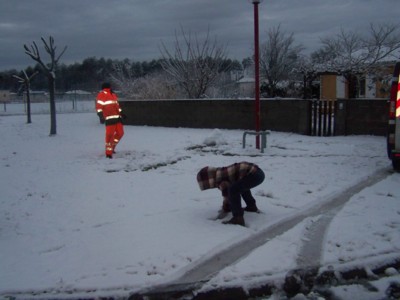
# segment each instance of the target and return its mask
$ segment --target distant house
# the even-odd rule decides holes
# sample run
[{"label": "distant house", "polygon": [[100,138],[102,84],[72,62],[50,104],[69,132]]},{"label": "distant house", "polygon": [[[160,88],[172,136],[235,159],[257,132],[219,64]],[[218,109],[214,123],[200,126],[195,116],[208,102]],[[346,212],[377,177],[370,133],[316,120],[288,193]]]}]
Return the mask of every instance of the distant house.
[{"label": "distant house", "polygon": [[250,98],[254,98],[255,94],[255,81],[254,77],[244,77],[242,78],[236,82],[238,90],[239,96],[239,97]]},{"label": "distant house", "polygon": [[242,71],[236,71],[235,73],[231,74],[232,79],[235,80],[237,88],[238,96],[244,98],[254,98],[255,96],[255,88],[254,63],[246,68]]},{"label": "distant house", "polygon": [[321,74],[320,75],[320,99],[329,100],[335,100],[339,98],[346,98],[346,93],[347,89],[346,88],[347,86],[346,81],[343,76],[340,76],[335,73],[323,73]]},{"label": "distant house", "polygon": [[81,90],[73,90],[65,92],[65,94],[70,95],[89,95],[93,94],[87,91]]},{"label": "distant house", "polygon": [[91,92],[86,91],[82,90],[72,90],[65,92],[63,96],[62,94],[62,99],[67,100],[87,100],[94,99],[94,97]]},{"label": "distant house", "polygon": [[[387,99],[390,95],[390,83],[394,68],[395,62],[386,62],[377,66],[375,74],[367,74],[363,76],[359,76],[357,92],[357,98],[372,99]],[[348,91],[349,85],[345,77],[333,72],[325,72],[320,74],[320,99],[332,100],[341,99],[348,99],[349,95]]]}]

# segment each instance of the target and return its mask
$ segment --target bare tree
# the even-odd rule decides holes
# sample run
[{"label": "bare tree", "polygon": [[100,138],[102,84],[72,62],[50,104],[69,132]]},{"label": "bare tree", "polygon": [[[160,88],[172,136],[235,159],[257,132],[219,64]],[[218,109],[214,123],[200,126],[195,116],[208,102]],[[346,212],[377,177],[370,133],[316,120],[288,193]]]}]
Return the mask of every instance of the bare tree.
[{"label": "bare tree", "polygon": [[123,62],[117,62],[113,64],[113,71],[110,76],[113,83],[122,93],[122,94],[131,99],[169,99],[176,98],[177,94],[176,88],[171,79],[164,71],[152,72],[144,76],[139,76],[135,70],[134,64],[128,60],[124,60]]},{"label": "bare tree", "polygon": [[175,43],[173,51],[168,50],[164,43],[162,43],[161,52],[163,58],[162,65],[163,69],[172,76],[176,82],[184,91],[189,99],[200,98],[206,93],[207,89],[213,85],[225,66],[224,62],[227,56],[225,47],[219,45],[216,40],[212,41],[209,35],[209,30],[203,41],[200,41],[197,36],[192,37],[191,33],[186,33],[181,27],[181,42],[179,39],[177,33],[175,33]]},{"label": "bare tree", "polygon": [[66,45],[58,56],[56,54],[56,48],[57,48],[54,44],[54,38],[50,36],[48,42],[42,37],[41,39],[44,45],[45,50],[50,57],[50,63],[45,63],[40,56],[39,48],[34,41],[30,47],[24,44],[25,53],[29,56],[40,65],[46,76],[48,80],[50,99],[50,110],[51,120],[50,131],[50,135],[54,135],[57,133],[56,128],[56,117],[55,94],[55,73],[58,62],[61,57],[65,52],[67,48]]},{"label": "bare tree", "polygon": [[137,77],[135,73],[134,69],[130,61],[127,59],[122,62],[117,62],[113,64],[113,71],[110,75],[112,81],[119,90],[126,96],[135,99],[136,90],[136,85]]},{"label": "bare tree", "polygon": [[260,58],[260,66],[261,76],[266,79],[266,86],[269,92],[269,96],[275,97],[277,93],[277,87],[279,83],[285,80],[288,80],[295,69],[300,54],[303,50],[303,46],[294,44],[294,38],[293,33],[289,34],[281,30],[280,26],[271,28],[268,32],[268,38],[266,42],[261,45]]},{"label": "bare tree", "polygon": [[302,81],[302,90],[301,94],[303,99],[311,99],[317,97],[317,93],[315,93],[316,87],[314,81],[318,78],[319,74],[317,69],[316,69],[309,56],[300,55],[295,68],[294,73],[297,74]]},{"label": "bare tree", "polygon": [[321,41],[323,45],[322,48],[312,54],[313,61],[319,65],[320,71],[328,71],[335,72],[345,77],[348,83],[348,94],[350,98],[356,98],[358,94],[359,81],[364,78],[369,73],[375,73],[378,68],[377,64],[389,58],[398,59],[394,55],[396,50],[400,49],[400,38],[398,25],[382,24],[384,25],[376,25],[370,24],[368,37],[364,37],[357,32],[350,31],[346,31],[342,28],[339,34],[334,37],[323,38]]},{"label": "bare tree", "polygon": [[37,71],[32,74],[33,75],[28,76],[26,72],[23,70],[24,77],[16,76],[18,75],[14,75],[12,76],[19,80],[17,81],[22,84],[22,88],[25,89],[27,97],[27,124],[32,123],[31,119],[31,115],[30,88],[30,82],[33,77],[38,73]]},{"label": "bare tree", "polygon": [[172,80],[171,80],[170,76],[163,71],[159,72],[152,73],[138,79],[136,83],[136,92],[137,98],[144,99],[177,99],[177,92],[176,87]]}]

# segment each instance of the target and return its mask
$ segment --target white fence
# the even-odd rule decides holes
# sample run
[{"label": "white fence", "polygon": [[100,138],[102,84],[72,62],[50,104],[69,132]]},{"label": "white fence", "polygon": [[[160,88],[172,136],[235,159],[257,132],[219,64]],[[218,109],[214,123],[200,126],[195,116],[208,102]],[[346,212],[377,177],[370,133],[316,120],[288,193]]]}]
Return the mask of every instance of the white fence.
[{"label": "white fence", "polygon": [[[74,99],[66,100],[65,99],[61,100],[56,100],[56,111],[61,113],[78,112],[95,112],[95,100],[78,100]],[[26,102],[0,102],[0,115],[18,115],[27,113],[27,106]],[[32,102],[30,106],[31,108],[31,114],[43,114],[50,113],[50,107],[49,102]]]}]

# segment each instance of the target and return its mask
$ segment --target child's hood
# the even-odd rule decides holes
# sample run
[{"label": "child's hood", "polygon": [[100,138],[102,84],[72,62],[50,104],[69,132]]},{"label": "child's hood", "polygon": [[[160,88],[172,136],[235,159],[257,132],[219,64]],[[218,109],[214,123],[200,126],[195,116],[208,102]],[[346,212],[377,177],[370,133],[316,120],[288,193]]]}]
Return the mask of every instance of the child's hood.
[{"label": "child's hood", "polygon": [[200,189],[203,190],[214,188],[216,188],[216,174],[217,168],[206,166],[199,171],[197,175],[197,179]]}]

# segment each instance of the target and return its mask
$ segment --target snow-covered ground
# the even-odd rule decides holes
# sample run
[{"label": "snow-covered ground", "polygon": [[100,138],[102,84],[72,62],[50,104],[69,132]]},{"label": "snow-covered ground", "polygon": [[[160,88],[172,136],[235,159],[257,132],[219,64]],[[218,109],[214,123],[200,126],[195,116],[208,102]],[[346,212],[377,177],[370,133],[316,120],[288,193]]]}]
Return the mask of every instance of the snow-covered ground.
[{"label": "snow-covered ground", "polygon": [[[32,115],[33,124],[26,124],[26,116],[0,116],[0,149],[0,297],[38,294],[37,297],[67,297],[72,293],[125,296],[137,290],[177,278],[200,261],[239,241],[250,237],[283,217],[323,201],[360,182],[378,170],[391,167],[386,154],[385,138],[373,136],[310,137],[287,133],[272,132],[268,137],[267,149],[264,154],[254,148],[254,137],[248,137],[246,148],[242,148],[242,130],[230,130],[125,126],[125,134],[112,160],[106,159],[103,153],[104,130],[95,113],[57,114],[57,135],[49,137],[50,119],[48,115]],[[332,220],[324,240],[322,262],[325,266],[372,260],[377,257],[391,258],[400,252],[400,174],[388,172],[388,176],[382,181],[355,194]],[[212,219],[221,205],[221,197],[218,190],[199,191],[195,175],[202,166],[223,166],[240,161],[249,161],[258,164],[266,174],[266,180],[253,190],[262,214],[245,214],[246,227],[226,225]],[[310,217],[220,272],[208,283],[213,286],[242,285],[287,272],[296,266],[298,249],[304,244],[303,233],[318,217]]]}]

